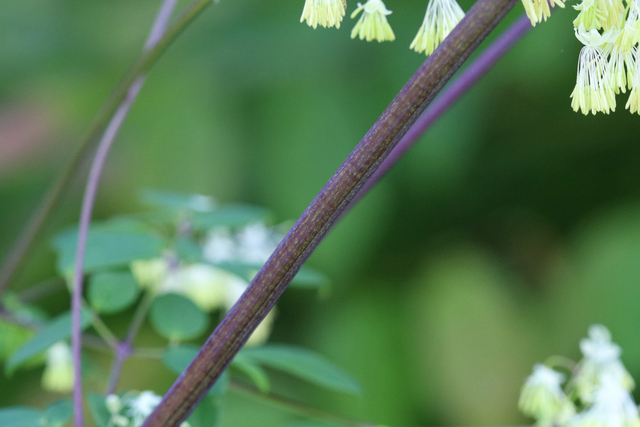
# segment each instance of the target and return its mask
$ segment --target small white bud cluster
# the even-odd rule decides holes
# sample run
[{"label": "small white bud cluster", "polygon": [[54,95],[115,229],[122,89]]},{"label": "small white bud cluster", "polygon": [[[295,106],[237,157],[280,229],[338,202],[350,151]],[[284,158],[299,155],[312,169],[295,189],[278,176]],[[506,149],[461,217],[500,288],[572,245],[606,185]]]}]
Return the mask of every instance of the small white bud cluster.
[{"label": "small white bud cluster", "polygon": [[[120,396],[113,394],[106,396],[105,401],[105,405],[110,415],[107,427],[140,427],[146,419],[158,405],[162,398],[151,391],[144,391],[139,393],[135,392],[129,392]],[[186,422],[181,423],[180,427],[190,427],[190,423]]]},{"label": "small white bud cluster", "polygon": [[[535,419],[538,427],[640,427],[640,420],[637,407],[630,392],[634,387],[633,380],[620,360],[621,350],[619,346],[612,342],[609,331],[603,325],[594,325],[589,328],[589,338],[581,340],[580,345],[583,358],[571,371],[572,377],[565,383],[566,376],[545,365],[536,365],[531,376],[525,382],[519,400],[519,408],[526,415]],[[566,390],[561,389],[564,382]]]},{"label": "small white bud cluster", "polygon": [[[218,228],[208,234],[203,245],[203,257],[205,262],[190,264],[182,264],[171,257],[135,261],[131,265],[131,270],[140,286],[158,294],[167,293],[178,293],[188,298],[204,311],[209,312],[221,309],[227,312],[237,302],[249,285],[246,277],[241,277],[217,266],[226,263],[234,263],[255,267],[255,274],[273,252],[283,237],[262,223],[248,225],[237,230]],[[247,345],[256,345],[264,343],[269,335],[275,314],[272,310],[249,338]]]}]

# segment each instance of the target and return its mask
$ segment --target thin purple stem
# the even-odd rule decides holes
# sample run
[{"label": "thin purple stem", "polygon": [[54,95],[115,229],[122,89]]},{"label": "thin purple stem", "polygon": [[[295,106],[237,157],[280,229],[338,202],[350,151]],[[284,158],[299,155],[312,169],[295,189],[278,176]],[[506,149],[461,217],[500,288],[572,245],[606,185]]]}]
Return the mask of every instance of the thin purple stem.
[{"label": "thin purple stem", "polygon": [[532,27],[529,19],[526,15],[522,15],[490,45],[487,49],[483,51],[473,63],[467,67],[457,79],[450,84],[410,129],[388,156],[350,204],[350,208],[354,206],[404,155],[435,122],[461,97],[487,73]]},{"label": "thin purple stem", "polygon": [[[84,261],[87,239],[95,198],[103,169],[111,147],[122,125],[138,95],[146,79],[146,75],[139,75],[131,85],[126,95],[109,123],[99,144],[91,166],[83,200],[78,234],[72,303],[72,349],[74,364],[74,388],[73,393],[75,426],[80,427],[84,426],[81,366],[81,350],[82,342],[81,319]],[[164,0],[156,17],[150,34],[145,43],[144,51],[148,51],[160,40],[178,0]]]},{"label": "thin purple stem", "polygon": [[119,343],[115,359],[111,369],[108,386],[107,387],[106,394],[112,394],[116,389],[125,360],[132,354],[132,348],[133,342],[140,328],[144,322],[147,313],[150,308],[154,298],[153,292],[147,292],[138,306],[128,330],[123,341]]}]

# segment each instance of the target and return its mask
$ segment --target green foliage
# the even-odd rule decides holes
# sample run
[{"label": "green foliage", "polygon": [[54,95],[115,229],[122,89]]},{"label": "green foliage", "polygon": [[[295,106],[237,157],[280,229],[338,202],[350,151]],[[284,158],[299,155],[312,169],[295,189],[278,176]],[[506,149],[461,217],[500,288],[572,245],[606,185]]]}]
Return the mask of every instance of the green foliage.
[{"label": "green foliage", "polygon": [[216,427],[219,422],[219,415],[220,409],[217,400],[210,398],[204,398],[198,405],[194,411],[189,417],[187,421],[190,423],[191,427]]},{"label": "green foliage", "polygon": [[93,393],[89,395],[89,404],[92,416],[94,420],[98,427],[107,427],[111,416],[106,406],[105,399],[103,395]]},{"label": "green foliage", "polygon": [[[121,223],[115,224],[93,225],[88,235],[84,265],[84,271],[89,272],[126,266],[135,260],[160,257],[164,243],[161,238],[149,231],[145,231],[140,228],[132,227],[129,223],[126,229],[121,228]],[[75,263],[77,239],[77,229],[73,228],[60,234],[53,240],[53,245],[58,254],[57,268],[60,274],[67,277],[72,274]]]},{"label": "green foliage", "polygon": [[149,189],[142,191],[141,199],[143,203],[151,206],[179,213],[191,211],[208,211],[214,208],[214,202],[212,198],[208,196]]},{"label": "green foliage", "polygon": [[91,279],[88,286],[87,296],[89,302],[94,309],[100,313],[111,314],[121,311],[131,306],[136,300],[139,293],[137,283],[130,271],[119,271],[115,272],[104,272],[95,274]]},{"label": "green foliage", "polygon": [[[71,330],[72,318],[70,311],[60,315],[47,324],[46,326],[37,332],[35,336],[16,351],[9,360],[6,366],[6,372],[9,374],[13,373],[18,367],[32,358],[42,353],[52,345],[61,340],[68,339],[71,335]],[[83,310],[81,314],[81,325],[82,329],[86,329],[90,325],[92,315],[89,311]]]},{"label": "green foliage", "polygon": [[12,407],[10,408],[4,408],[0,409],[0,425],[9,427],[49,427],[49,424],[44,420],[41,412],[35,409],[23,407]]},{"label": "green foliage", "polygon": [[263,222],[267,220],[269,215],[267,209],[249,205],[227,205],[218,209],[207,212],[194,212],[192,220],[192,225],[197,230],[206,231],[218,227],[239,227],[258,222]]},{"label": "green foliage", "polygon": [[0,361],[4,361],[26,342],[33,337],[34,333],[32,330],[23,327],[0,319]]},{"label": "green foliage", "polygon": [[70,420],[73,415],[74,408],[73,407],[73,403],[69,400],[64,399],[51,404],[45,409],[44,413],[44,417],[48,422],[52,426],[57,427],[61,427]]},{"label": "green foliage", "polygon": [[292,346],[278,345],[266,345],[266,346],[243,349],[240,353],[242,357],[254,362],[292,375],[318,386],[329,390],[353,394],[358,394],[362,391],[360,385],[351,377],[343,371],[322,357],[308,350]]},{"label": "green foliage", "polygon": [[258,390],[264,393],[268,393],[270,388],[270,382],[267,374],[259,365],[249,358],[248,358],[241,353],[238,353],[234,358],[230,367],[234,368],[245,375],[254,383]]},{"label": "green foliage", "polygon": [[180,341],[194,339],[201,335],[205,332],[209,322],[207,315],[190,300],[178,294],[164,294],[155,299],[150,309],[150,320],[152,325],[159,334],[172,341]]}]

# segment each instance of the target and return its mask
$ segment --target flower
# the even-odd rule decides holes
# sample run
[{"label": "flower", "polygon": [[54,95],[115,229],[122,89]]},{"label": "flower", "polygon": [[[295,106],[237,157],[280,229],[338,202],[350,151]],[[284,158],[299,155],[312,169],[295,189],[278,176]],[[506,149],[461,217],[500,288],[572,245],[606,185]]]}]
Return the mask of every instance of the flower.
[{"label": "flower", "polygon": [[629,391],[633,389],[635,385],[633,380],[619,359],[622,351],[620,347],[611,341],[611,335],[607,328],[602,325],[592,325],[589,329],[589,338],[581,340],[580,344],[580,348],[584,358],[580,363],[580,368],[577,374],[576,383],[576,388],[581,399],[585,403],[592,403],[596,397],[597,391],[601,384],[601,378],[605,376],[616,381],[623,389]]},{"label": "flower", "polygon": [[583,0],[580,4],[573,6],[575,10],[580,11],[577,18],[572,22],[576,28],[583,24],[586,30],[602,29],[606,31],[613,29],[621,29],[623,25],[625,10],[622,0]]},{"label": "flower", "polygon": [[617,378],[609,373],[606,373],[600,376],[599,385],[596,389],[594,395],[593,404],[582,413],[576,416],[571,423],[571,427],[636,427],[640,426],[640,421],[637,408],[630,393],[622,386]]},{"label": "flower", "polygon": [[59,393],[68,393],[73,390],[74,374],[72,352],[70,347],[66,342],[60,341],[51,346],[46,352],[46,362],[42,380],[42,387],[47,390]]},{"label": "flower", "polygon": [[340,28],[340,24],[345,14],[346,8],[346,0],[306,0],[300,21],[300,22],[307,21],[307,24],[315,29],[319,24],[323,27],[333,27]]},{"label": "flower", "polygon": [[277,247],[278,243],[282,240],[282,236],[274,232],[272,228],[267,227],[264,223],[258,222],[259,223],[249,224],[237,232],[232,234],[228,229],[218,228],[211,231],[208,235],[203,248],[203,257],[208,261],[214,263],[237,262],[248,264],[261,265],[265,263]]},{"label": "flower", "polygon": [[542,364],[536,364],[533,369],[533,373],[528,377],[522,389],[518,404],[522,412],[538,420],[538,425],[544,425],[561,424],[560,420],[566,420],[570,418],[575,411],[573,405],[562,390],[561,385],[565,379],[564,375]]},{"label": "flower", "polygon": [[235,287],[242,286],[246,287],[249,284],[241,278],[225,271],[219,268],[204,264],[196,264],[182,268],[178,274],[178,279],[180,286],[175,290],[185,295],[195,303],[200,308],[205,311],[212,311],[225,305],[229,295]]},{"label": "flower", "polygon": [[430,0],[423,22],[416,36],[410,45],[410,49],[414,49],[418,53],[424,52],[427,56],[431,54],[461,20],[464,16],[464,12],[455,0]]},{"label": "flower", "polygon": [[550,10],[549,3],[552,7],[556,6],[564,8],[564,0],[554,0],[550,2],[547,0],[522,0],[523,6],[527,15],[529,18],[532,26],[536,27],[536,24],[547,20],[550,16]]},{"label": "flower", "polygon": [[358,2],[358,8],[352,13],[351,18],[355,18],[361,11],[363,13],[351,32],[352,39],[357,36],[362,40],[371,41],[375,39],[379,42],[395,40],[395,36],[390,26],[387,21],[386,16],[393,12],[387,10],[382,0],[369,0],[363,5]]},{"label": "flower", "polygon": [[625,106],[632,113],[636,113],[640,114],[640,64],[639,51],[637,45],[633,50],[633,55],[635,62],[635,66],[633,76],[631,79],[631,91],[627,102]]},{"label": "flower", "polygon": [[627,85],[631,90],[633,76],[635,68],[635,59],[633,51],[635,35],[634,25],[628,22],[622,30],[618,34],[613,43],[609,44],[605,53],[609,55],[608,72],[610,83],[616,94],[621,91],[626,93]]},{"label": "flower", "polygon": [[[121,396],[113,394],[106,396],[105,401],[105,405],[110,415],[107,427],[139,427],[153,411],[161,401],[162,398],[151,391],[144,391],[140,393],[134,392],[128,392]],[[190,427],[190,423],[185,421],[180,424],[180,427]]]},{"label": "flower", "polygon": [[602,35],[596,30],[586,31],[583,24],[575,30],[576,37],[585,45],[581,50],[578,64],[577,79],[576,85],[571,95],[573,111],[579,110],[584,114],[600,112],[608,113],[615,110],[616,103],[606,58],[602,48],[606,43],[610,43],[617,35],[613,32],[606,32]]},{"label": "flower", "polygon": [[141,288],[148,288],[153,289],[168,275],[168,268],[166,260],[162,258],[153,258],[155,259],[133,261],[130,266],[131,271]]},{"label": "flower", "polygon": [[209,261],[215,263],[227,262],[234,261],[237,243],[232,237],[228,229],[222,228],[218,228],[211,231],[208,235],[203,248],[203,257]]}]

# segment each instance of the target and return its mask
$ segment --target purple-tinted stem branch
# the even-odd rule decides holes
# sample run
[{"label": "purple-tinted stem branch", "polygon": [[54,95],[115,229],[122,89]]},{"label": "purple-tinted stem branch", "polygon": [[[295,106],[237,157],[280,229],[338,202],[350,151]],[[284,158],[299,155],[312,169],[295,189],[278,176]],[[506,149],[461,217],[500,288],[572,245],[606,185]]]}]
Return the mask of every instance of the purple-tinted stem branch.
[{"label": "purple-tinted stem branch", "polygon": [[[144,50],[108,97],[90,127],[87,135],[79,146],[71,161],[66,167],[63,172],[48,190],[40,204],[23,229],[0,266],[0,294],[5,291],[24,264],[28,254],[37,239],[42,233],[45,224],[58,205],[63,195],[76,175],[81,165],[89,154],[95,140],[101,135],[111,119],[126,97],[134,81],[139,76],[145,74],[166,50],[169,45],[211,4],[213,0],[193,0],[176,21],[163,35],[152,49]],[[159,32],[155,31],[153,36],[155,40]]]},{"label": "purple-tinted stem branch", "polygon": [[427,59],[396,97],[301,216],[254,279],[247,290],[214,331],[189,366],[179,377],[150,416],[145,421],[142,427],[175,427],[185,420],[225,369],[256,327],[272,308],[289,283],[362,187],[452,76],[481,42],[515,4],[518,0],[479,0],[433,54]]},{"label": "purple-tinted stem branch", "polygon": [[506,30],[464,70],[458,78],[452,82],[415,123],[367,182],[350,204],[350,208],[354,206],[399,160],[440,117],[461,97],[487,73],[532,27],[529,18],[524,14]]},{"label": "purple-tinted stem branch", "polygon": [[[135,79],[122,102],[109,123],[100,141],[90,169],[82,205],[78,235],[73,289],[72,294],[72,349],[74,364],[74,388],[73,392],[74,408],[74,419],[76,427],[84,427],[81,364],[82,333],[81,328],[81,316],[83,284],[84,259],[88,234],[95,198],[103,169],[111,147],[122,125],[145,82],[146,77],[143,73]],[[178,0],[164,0],[156,17],[149,36],[143,50],[148,51],[157,44],[165,30],[168,22]],[[118,351],[118,355],[122,352]]]},{"label": "purple-tinted stem branch", "polygon": [[151,306],[155,295],[149,290],[143,297],[137,308],[124,340],[118,344],[115,360],[112,366],[108,385],[106,390],[106,394],[111,394],[116,390],[117,384],[120,377],[123,365],[126,360],[133,352],[133,341],[143,323],[147,313]]}]

